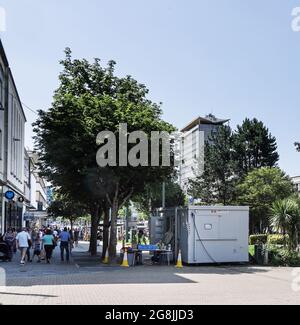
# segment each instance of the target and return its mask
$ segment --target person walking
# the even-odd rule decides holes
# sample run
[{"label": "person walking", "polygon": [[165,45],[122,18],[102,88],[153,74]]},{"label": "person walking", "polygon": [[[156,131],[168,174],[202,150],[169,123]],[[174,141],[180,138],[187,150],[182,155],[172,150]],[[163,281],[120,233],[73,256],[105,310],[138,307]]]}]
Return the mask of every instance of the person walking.
[{"label": "person walking", "polygon": [[50,229],[47,229],[45,234],[42,240],[44,245],[44,247],[46,254],[46,260],[47,264],[50,264],[50,261],[52,257],[52,254],[54,246],[54,237]]},{"label": "person walking", "polygon": [[12,231],[15,239],[13,245],[13,253],[16,253],[17,251],[17,246],[16,248],[17,245],[16,240],[17,232],[15,228],[12,228]]},{"label": "person walking", "polygon": [[36,262],[40,263],[41,261],[41,255],[42,245],[42,241],[39,235],[39,233],[33,240],[33,252],[32,261],[33,261],[35,256],[39,257],[38,258],[38,261]]},{"label": "person walking", "polygon": [[3,238],[4,242],[7,244],[9,252],[9,261],[11,261],[13,256],[13,250],[15,242],[15,236],[13,232],[12,228],[8,228],[8,229]]},{"label": "person walking", "polygon": [[74,233],[74,239],[75,247],[78,247],[79,236],[79,232],[78,228],[75,228]]},{"label": "person walking", "polygon": [[66,257],[67,263],[69,260],[69,254],[70,256],[69,246],[71,241],[71,237],[69,232],[68,231],[66,226],[63,231],[59,234],[60,243],[61,255],[61,261],[64,261],[64,250],[66,250]]},{"label": "person walking", "polygon": [[32,230],[31,232],[30,228],[27,228],[27,232],[29,235],[31,239],[29,240],[28,241],[29,247],[28,245],[27,252],[26,250],[27,261],[31,263],[32,262],[30,254],[30,251],[32,247]]},{"label": "person walking", "polygon": [[20,249],[21,255],[21,259],[20,264],[23,265],[25,264],[25,258],[29,244],[30,240],[31,242],[31,238],[26,228],[23,228],[22,231],[17,234],[16,239],[16,245],[17,249]]},{"label": "person walking", "polygon": [[72,251],[74,244],[74,240],[73,231],[71,227],[69,230],[70,239],[69,244],[69,251],[71,255]]}]

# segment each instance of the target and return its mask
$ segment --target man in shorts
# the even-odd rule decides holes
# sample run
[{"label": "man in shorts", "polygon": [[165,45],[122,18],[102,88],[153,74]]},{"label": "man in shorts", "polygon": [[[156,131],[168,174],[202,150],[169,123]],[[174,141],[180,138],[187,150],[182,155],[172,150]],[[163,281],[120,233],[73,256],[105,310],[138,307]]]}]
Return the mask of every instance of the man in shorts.
[{"label": "man in shorts", "polygon": [[25,258],[27,251],[28,247],[30,246],[29,244],[31,240],[31,238],[26,228],[23,228],[22,231],[17,234],[16,238],[17,244],[17,248],[19,248],[21,253],[21,259],[20,264],[23,265],[25,264]]}]

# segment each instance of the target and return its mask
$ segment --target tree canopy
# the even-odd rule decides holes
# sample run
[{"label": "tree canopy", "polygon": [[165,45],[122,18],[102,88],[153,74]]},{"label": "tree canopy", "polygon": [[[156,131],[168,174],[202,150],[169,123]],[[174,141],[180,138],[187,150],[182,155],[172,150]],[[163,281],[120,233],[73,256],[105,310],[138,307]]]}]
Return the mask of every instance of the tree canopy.
[{"label": "tree canopy", "polygon": [[276,167],[279,157],[277,150],[276,138],[272,136],[267,127],[263,123],[255,118],[252,120],[246,118],[242,124],[237,126],[237,130],[234,135],[234,158],[238,164],[238,171],[241,176],[245,175],[253,169],[264,167]]},{"label": "tree canopy", "polygon": [[[65,193],[89,207],[91,214],[94,233],[104,208],[110,207],[112,211],[111,216],[110,257],[114,257],[116,253],[116,219],[118,211],[133,195],[142,192],[147,184],[164,180],[171,176],[174,170],[172,166],[166,167],[159,166],[155,167],[132,166],[120,167],[118,159],[117,166],[99,167],[96,162],[96,154],[100,146],[96,142],[96,138],[99,132],[109,130],[119,138],[119,123],[126,123],[128,133],[138,130],[142,131],[149,136],[152,131],[164,131],[171,133],[176,129],[161,118],[162,112],[159,105],[147,99],[148,89],[130,76],[120,77],[115,76],[115,61],[110,61],[106,67],[102,67],[98,58],[91,63],[84,59],[80,60],[72,58],[70,49],[66,49],[66,58],[60,62],[64,68],[59,77],[60,84],[55,93],[52,105],[47,111],[40,110],[38,120],[34,123],[35,139],[35,146],[40,158],[40,168],[44,176]],[[129,144],[126,153],[133,148],[136,144]],[[117,143],[117,151],[121,144]]]},{"label": "tree canopy", "polygon": [[195,179],[190,179],[190,185],[188,190],[188,194],[195,198],[201,198],[202,202],[208,204],[221,203],[225,205],[233,201],[236,181],[236,163],[233,156],[233,136],[231,128],[228,126],[221,126],[217,132],[212,133],[207,142],[205,148],[205,158],[204,173]]},{"label": "tree canopy", "polygon": [[287,198],[292,195],[294,191],[294,187],[289,177],[282,171],[278,168],[263,167],[259,169],[255,169],[247,175],[242,183],[238,185],[237,190],[238,194],[238,203],[244,205],[249,205],[251,209],[251,218],[252,232],[263,232],[267,230],[269,226],[269,218],[271,211],[272,204],[278,200],[281,200]]}]

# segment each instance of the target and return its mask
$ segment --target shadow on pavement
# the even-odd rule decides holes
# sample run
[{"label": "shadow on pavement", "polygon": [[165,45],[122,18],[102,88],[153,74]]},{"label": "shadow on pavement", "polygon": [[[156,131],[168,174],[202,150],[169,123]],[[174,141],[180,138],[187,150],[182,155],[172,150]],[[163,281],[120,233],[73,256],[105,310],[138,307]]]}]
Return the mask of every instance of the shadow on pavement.
[{"label": "shadow on pavement", "polygon": [[27,296],[34,297],[55,298],[59,296],[51,295],[35,294],[25,294],[17,293],[9,292],[11,293],[5,292],[0,292],[0,295],[4,295],[21,296]]},{"label": "shadow on pavement", "polygon": [[201,277],[195,281],[190,279],[188,275],[201,275],[205,276],[209,275],[226,276],[230,275],[235,276],[239,274],[249,274],[268,273],[270,269],[261,267],[224,265],[216,266],[185,266],[181,269],[174,268],[174,265],[167,266],[163,265],[150,265],[150,261],[145,260],[145,265],[126,268],[115,265],[106,265],[102,264],[100,254],[95,257],[89,256],[88,252],[81,250],[72,254],[72,259],[69,264],[60,262],[59,250],[56,250],[52,263],[50,265],[46,264],[29,263],[25,266],[18,265],[18,256],[15,256],[13,263],[0,263],[0,267],[6,272],[6,285],[10,287],[14,286],[19,287],[24,287],[44,285],[89,285],[100,284],[98,285],[119,284],[129,285],[136,284],[181,284],[196,283],[201,280]]}]

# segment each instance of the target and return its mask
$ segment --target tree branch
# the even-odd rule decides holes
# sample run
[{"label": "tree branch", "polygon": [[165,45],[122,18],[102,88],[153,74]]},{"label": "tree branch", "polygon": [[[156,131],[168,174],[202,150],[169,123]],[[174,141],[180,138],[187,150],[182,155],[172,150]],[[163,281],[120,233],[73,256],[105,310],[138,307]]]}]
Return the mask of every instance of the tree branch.
[{"label": "tree branch", "polygon": [[110,198],[108,194],[106,194],[106,198],[110,206],[112,206],[112,203]]},{"label": "tree branch", "polygon": [[132,187],[129,192],[128,194],[124,199],[119,207],[120,208],[122,208],[125,204],[129,198],[130,198],[133,192],[133,187]]}]

